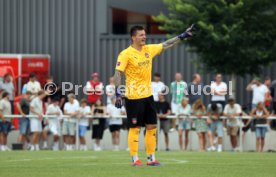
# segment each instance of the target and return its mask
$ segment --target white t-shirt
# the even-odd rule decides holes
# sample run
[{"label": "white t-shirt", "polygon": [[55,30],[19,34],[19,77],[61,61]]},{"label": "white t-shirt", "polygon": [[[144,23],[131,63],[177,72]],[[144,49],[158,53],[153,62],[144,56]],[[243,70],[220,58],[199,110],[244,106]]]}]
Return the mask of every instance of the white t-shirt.
[{"label": "white t-shirt", "polygon": [[[107,106],[107,113],[111,116],[113,117],[120,116],[125,112],[125,108],[123,107],[120,109],[116,108],[115,105],[111,104],[110,104],[108,105]],[[112,125],[122,125],[123,121],[122,122],[122,118],[113,118],[109,119],[109,124]]]},{"label": "white t-shirt", "polygon": [[[73,104],[69,103],[71,102],[66,102],[64,107],[64,111],[66,111],[68,113],[74,113],[78,111],[79,109],[79,102],[75,99]],[[75,123],[76,121],[76,117],[72,117],[68,118],[64,118],[64,121]]]},{"label": "white t-shirt", "polygon": [[190,115],[191,113],[191,107],[188,103],[185,108],[180,104],[178,107],[177,111],[177,115],[182,114],[186,115]]},{"label": "white t-shirt", "polygon": [[49,124],[58,124],[59,120],[63,119],[62,118],[62,114],[63,115],[61,110],[59,106],[55,106],[54,104],[51,104],[47,107],[46,114],[47,115],[59,112],[60,114],[59,116],[53,117],[48,118]]},{"label": "white t-shirt", "polygon": [[[11,105],[10,101],[9,101],[5,99],[1,99],[0,102],[0,109],[2,112],[2,113],[4,116],[5,118],[5,115],[11,115],[12,114],[11,109]],[[11,120],[12,119],[7,119],[5,120],[10,122]],[[0,121],[1,123],[1,119]]]},{"label": "white t-shirt", "polygon": [[256,104],[260,102],[264,102],[265,100],[265,94],[269,91],[267,87],[268,86],[266,86],[263,84],[262,84],[259,86],[258,86],[255,84],[254,83],[251,87],[252,91],[253,91],[253,95],[252,104]]},{"label": "white t-shirt", "polygon": [[29,81],[26,85],[27,91],[29,91],[34,94],[41,90],[41,86],[39,82],[38,81],[34,81],[34,82]]},{"label": "white t-shirt", "polygon": [[164,90],[165,88],[165,86],[163,82],[159,81],[160,82],[154,82],[153,80],[152,85],[152,91],[153,97],[155,102],[158,102],[159,101],[158,94],[160,92]]},{"label": "white t-shirt", "polygon": [[[232,115],[237,114],[238,114],[242,113],[241,106],[238,104],[234,104],[232,108],[230,105],[231,104],[226,104],[225,108],[224,109],[224,114]],[[239,126],[239,124],[238,119],[227,119],[227,125],[230,126]]]},{"label": "white t-shirt", "polygon": [[[43,105],[42,100],[38,97],[36,97],[31,101],[30,106],[31,107],[33,107],[35,112],[38,113],[43,114]],[[37,115],[31,111],[30,112],[29,114],[32,115]]]},{"label": "white t-shirt", "polygon": [[[227,91],[227,86],[225,82],[221,82],[219,85],[215,82],[212,82],[211,85],[211,89],[217,92],[226,91]],[[225,98],[226,92],[225,95],[212,95],[211,101],[225,101]]]},{"label": "white t-shirt", "polygon": [[[79,108],[79,112],[80,114],[84,114],[91,113],[91,110],[89,106],[84,106],[86,107],[81,107]],[[89,126],[89,119],[84,117],[81,117],[79,123],[79,125],[84,126]]]},{"label": "white t-shirt", "polygon": [[[111,98],[114,96],[115,96],[115,85],[107,85],[106,88],[106,94],[108,94],[107,97],[107,104],[112,104]],[[113,96],[108,96],[111,95]]]}]

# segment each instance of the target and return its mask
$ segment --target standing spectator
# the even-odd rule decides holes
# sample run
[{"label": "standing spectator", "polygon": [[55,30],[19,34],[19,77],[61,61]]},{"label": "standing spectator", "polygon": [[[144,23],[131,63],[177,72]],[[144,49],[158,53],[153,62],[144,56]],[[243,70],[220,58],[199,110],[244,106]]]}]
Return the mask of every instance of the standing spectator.
[{"label": "standing spectator", "polygon": [[43,112],[43,103],[42,101],[46,95],[45,94],[43,90],[42,90],[38,92],[36,97],[31,101],[30,106],[30,110],[29,114],[30,116],[34,116],[36,117],[31,117],[30,124],[31,132],[33,133],[32,138],[32,145],[30,150],[32,151],[37,150],[37,151],[40,150],[39,145],[39,141],[40,135],[42,131]]},{"label": "standing spectator", "polygon": [[159,96],[157,95],[165,89],[165,85],[164,84],[161,80],[161,75],[159,73],[155,73],[153,79],[152,84],[152,88],[153,98],[155,102],[158,102],[159,100]]},{"label": "standing spectator", "polygon": [[65,103],[64,108],[64,115],[66,115],[69,117],[64,118],[63,123],[62,129],[62,133],[64,138],[64,142],[65,150],[69,150],[68,151],[74,150],[75,139],[76,127],[76,123],[79,107],[79,102],[75,99],[75,95],[73,93],[69,93],[71,94],[68,94],[68,102]]},{"label": "standing spectator", "polygon": [[235,99],[233,98],[229,98],[228,100],[228,104],[225,106],[224,111],[224,116],[228,117],[227,118],[227,132],[230,137],[230,141],[232,146],[233,151],[238,151],[238,143],[237,139],[239,128],[240,122],[237,118],[237,116],[243,115],[242,114],[241,106],[239,104],[235,103]]},{"label": "standing spectator", "polygon": [[100,141],[103,137],[104,131],[105,129],[106,119],[101,117],[106,115],[106,108],[102,102],[101,99],[98,99],[95,104],[95,105],[92,106],[92,111],[91,111],[94,116],[98,117],[100,118],[94,118],[93,120],[92,135],[92,139],[94,139],[95,140],[94,145],[94,150],[96,151],[100,151],[102,150],[100,146]]},{"label": "standing spectator", "polygon": [[2,94],[2,97],[0,101],[0,119],[1,117],[0,124],[0,141],[1,139],[0,146],[0,150],[2,151],[6,151],[6,150],[10,151],[10,150],[7,145],[7,138],[9,133],[11,129],[11,121],[8,117],[8,119],[5,118],[6,115],[10,115],[12,114],[11,109],[11,104],[9,100],[9,93],[4,91]]},{"label": "standing spectator", "polygon": [[[191,127],[192,120],[187,117],[191,115],[191,106],[187,103],[189,103],[189,98],[185,97],[184,97],[181,102],[181,103],[178,108],[177,113],[177,115],[179,119],[179,128],[178,126],[179,134],[179,141],[180,149],[183,150],[183,130],[185,134],[185,149],[186,151],[189,143],[189,132],[191,128]],[[182,117],[185,116],[185,118]],[[181,117],[183,118],[180,118]]]},{"label": "standing spectator", "polygon": [[85,116],[92,115],[91,110],[91,106],[90,108],[87,104],[87,99],[82,99],[80,103],[79,113],[78,118],[79,116],[79,132],[80,146],[80,150],[87,151],[87,149],[85,137],[86,132],[89,125],[89,119]]},{"label": "standing spectator", "polygon": [[263,150],[265,143],[265,136],[268,129],[267,118],[269,117],[269,113],[262,102],[258,102],[256,108],[253,109],[250,115],[255,118],[255,123],[256,131],[255,129],[256,135],[256,151],[259,152],[263,152]]},{"label": "standing spectator", "polygon": [[122,118],[118,118],[118,116],[121,116],[126,114],[125,108],[124,107],[120,108],[117,108],[115,107],[116,97],[112,97],[114,98],[111,98],[112,104],[107,105],[107,112],[111,117],[109,120],[109,129],[112,135],[112,142],[114,149],[114,151],[119,151],[120,137],[120,130],[122,126],[123,122]]},{"label": "standing spectator", "polygon": [[[171,83],[170,88],[171,93],[172,97],[171,106],[172,113],[175,114],[177,113],[177,110],[184,96],[186,96],[188,93],[187,89],[188,89],[187,83],[182,80],[182,76],[181,73],[176,73],[175,76],[175,81]],[[176,127],[176,119],[173,119],[172,124],[172,129],[169,131],[174,131]]]},{"label": "standing spectator", "polygon": [[36,80],[36,76],[35,73],[30,73],[29,78],[29,80],[26,85],[26,91],[30,91],[33,95],[35,95],[41,90],[41,86],[39,82]]},{"label": "standing spectator", "polygon": [[222,108],[223,109],[225,105],[226,101],[225,95],[227,94],[227,87],[226,83],[222,81],[222,76],[221,74],[217,74],[215,78],[215,82],[212,82],[211,85],[211,92],[212,96],[211,99],[211,103],[217,104],[221,104]]},{"label": "standing spectator", "polygon": [[159,99],[157,100],[159,100],[156,105],[157,111],[157,117],[159,118],[160,122],[160,130],[163,130],[164,135],[165,139],[166,151],[169,151],[169,138],[168,134],[170,127],[170,119],[166,118],[167,116],[171,114],[171,110],[170,105],[166,100],[164,95],[161,93],[158,94]]},{"label": "standing spectator", "polygon": [[264,104],[267,109],[269,110],[267,111],[271,111],[271,108],[272,104],[271,106],[272,99],[271,90],[270,92],[271,84],[271,79],[268,77],[266,77],[264,83],[265,86],[267,87],[268,91],[265,95],[265,99]]},{"label": "standing spectator", "polygon": [[21,99],[19,103],[17,103],[17,108],[19,112],[23,117],[19,119],[19,128],[20,136],[19,140],[26,148],[25,144],[27,143],[27,150],[30,146],[31,147],[29,143],[29,136],[28,136],[30,132],[30,121],[27,115],[29,115],[30,111],[30,105],[32,93],[28,91],[24,94],[22,99]]},{"label": "standing spectator", "polygon": [[195,101],[202,98],[201,91],[202,93],[202,89],[201,76],[198,74],[194,74],[193,76],[193,80],[188,86],[189,100],[189,104],[192,105],[193,105]]},{"label": "standing spectator", "polygon": [[112,104],[111,97],[112,99],[115,95],[115,86],[114,77],[110,77],[109,80],[109,85],[106,86],[107,101],[107,105]]},{"label": "standing spectator", "polygon": [[206,145],[206,133],[208,130],[207,122],[206,119],[203,119],[202,116],[206,115],[206,109],[201,99],[199,99],[195,101],[192,107],[192,114],[198,118],[194,121],[195,123],[196,132],[197,132],[199,140],[199,151],[205,151]]},{"label": "standing spectator", "polygon": [[88,96],[87,101],[88,99],[88,103],[91,107],[91,105],[95,104],[98,99],[101,99],[103,86],[102,81],[101,83],[99,79],[99,75],[98,73],[94,73],[90,76],[92,76],[92,80],[88,81],[86,85],[86,89]]},{"label": "standing spectator", "polygon": [[46,115],[53,116],[55,117],[47,117],[46,119],[46,123],[48,126],[48,130],[53,134],[54,138],[54,143],[52,148],[54,151],[58,151],[59,149],[59,138],[61,134],[61,128],[60,123],[62,119],[62,112],[59,106],[59,100],[58,98],[54,98],[50,101],[53,102],[48,106],[46,111]]},{"label": "standing spectator", "polygon": [[262,102],[264,103],[265,101],[265,95],[268,94],[269,90],[268,89],[265,85],[261,83],[261,79],[257,77],[248,84],[246,90],[248,91],[252,91],[253,93],[252,105],[252,109],[256,108],[257,103]]},{"label": "standing spectator", "polygon": [[12,114],[14,113],[14,105],[13,107],[14,103],[15,91],[14,85],[12,80],[12,76],[9,74],[5,74],[3,78],[3,82],[0,82],[0,89],[1,89],[8,93],[9,95],[9,100],[11,104]]},{"label": "standing spectator", "polygon": [[207,113],[209,117],[207,121],[209,125],[209,129],[208,133],[210,145],[210,148],[208,148],[208,151],[215,151],[216,149],[214,145],[215,144],[214,141],[216,134],[218,138],[218,143],[217,150],[218,152],[222,152],[223,131],[223,124],[221,119],[220,118],[220,117],[222,113],[222,108],[221,104],[211,103],[213,104],[209,104],[207,109]]}]

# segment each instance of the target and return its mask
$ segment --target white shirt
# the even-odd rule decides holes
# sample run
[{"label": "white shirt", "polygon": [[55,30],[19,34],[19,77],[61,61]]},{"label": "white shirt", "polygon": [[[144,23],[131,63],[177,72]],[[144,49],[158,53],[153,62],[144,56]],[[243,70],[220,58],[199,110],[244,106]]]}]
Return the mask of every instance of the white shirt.
[{"label": "white shirt", "polygon": [[253,95],[252,104],[256,104],[260,102],[264,102],[265,100],[265,94],[269,91],[267,87],[268,86],[266,86],[263,84],[262,84],[259,86],[258,86],[255,84],[254,83],[251,87],[252,91],[253,91]]},{"label": "white shirt", "polygon": [[[225,82],[221,82],[219,85],[215,82],[212,82],[211,85],[211,90],[218,92],[225,91],[227,91],[227,86]],[[211,101],[223,101],[227,100],[225,98],[226,92],[225,95],[212,95]]]},{"label": "white shirt", "polygon": [[[79,102],[75,99],[73,104],[69,103],[71,102],[66,102],[64,107],[64,111],[66,111],[68,113],[74,113],[78,111],[79,109]],[[68,118],[64,118],[64,121],[75,123],[76,121],[76,117],[72,117]]]},{"label": "white shirt", "polygon": [[158,93],[164,90],[165,88],[165,84],[163,82],[159,81],[160,82],[154,82],[153,80],[152,85],[152,91],[153,97],[155,102],[158,102],[159,100]]},{"label": "white shirt", "polygon": [[[241,106],[238,104],[234,104],[232,108],[230,105],[231,104],[226,104],[225,108],[224,109],[224,114],[232,115],[237,114],[238,114],[242,113]],[[239,124],[238,119],[234,119],[236,118],[232,119],[227,119],[227,125],[230,126],[239,126]]]},{"label": "white shirt", "polygon": [[[106,88],[107,100],[107,104],[112,104],[111,98],[114,96],[115,96],[115,85],[107,85]],[[109,96],[110,95],[112,96]]]},{"label": "white shirt", "polygon": [[180,104],[178,107],[177,111],[177,115],[183,114],[186,115],[190,115],[191,113],[191,107],[188,103],[185,108]]},{"label": "white shirt", "polygon": [[29,91],[34,94],[40,91],[41,90],[41,86],[39,82],[37,81],[31,82],[33,81],[29,81],[26,85],[27,91]]},{"label": "white shirt", "polygon": [[[30,106],[31,107],[33,107],[35,112],[38,113],[43,114],[43,104],[41,99],[37,96],[38,97],[36,97],[31,101]],[[32,115],[37,115],[31,111],[30,112],[29,114]]]},{"label": "white shirt", "polygon": [[58,121],[62,119],[62,115],[63,115],[61,110],[59,106],[55,106],[54,104],[50,104],[47,108],[46,112],[46,116],[47,115],[55,113],[58,113],[58,111],[60,115],[55,117],[48,118],[49,124],[57,124],[60,122]]},{"label": "white shirt", "polygon": [[[4,116],[5,118],[5,115],[10,115],[12,114],[11,109],[11,105],[10,101],[9,101],[5,99],[1,99],[0,102],[0,109],[2,112],[2,113]],[[7,119],[5,120],[10,122],[11,120],[12,119]],[[0,121],[1,123],[1,118]]]},{"label": "white shirt", "polygon": [[[89,106],[84,106],[86,107],[80,107],[79,110],[80,114],[86,114],[91,112],[91,110]],[[84,126],[89,126],[89,119],[84,117],[81,117],[79,123],[79,125]]]},{"label": "white shirt", "polygon": [[125,112],[125,108],[123,107],[120,109],[116,108],[115,105],[111,104],[110,104],[108,105],[107,106],[107,112],[110,116],[115,117],[110,119],[109,120],[109,124],[112,125],[122,125],[122,122],[123,124],[122,118],[114,118],[117,116],[121,116],[123,112],[124,113]]}]

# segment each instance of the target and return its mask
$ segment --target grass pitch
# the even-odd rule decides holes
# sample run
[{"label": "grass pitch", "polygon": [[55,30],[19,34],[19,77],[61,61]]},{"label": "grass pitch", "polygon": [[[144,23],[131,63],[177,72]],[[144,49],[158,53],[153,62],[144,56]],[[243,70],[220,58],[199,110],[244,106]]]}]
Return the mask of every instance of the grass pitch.
[{"label": "grass pitch", "polygon": [[[107,151],[97,152],[89,151],[85,152],[75,151],[62,151],[58,152],[48,151],[31,152],[23,151],[15,151],[11,152],[0,152],[0,177],[156,177],[205,177],[276,177],[276,154],[272,153],[231,153],[227,152],[219,153],[179,152],[181,151],[165,152],[157,152],[158,159],[163,165],[159,167],[148,167],[144,165],[143,167],[134,167],[130,166],[130,158],[127,151],[115,152]],[[145,153],[140,153],[140,158],[145,163]]]}]

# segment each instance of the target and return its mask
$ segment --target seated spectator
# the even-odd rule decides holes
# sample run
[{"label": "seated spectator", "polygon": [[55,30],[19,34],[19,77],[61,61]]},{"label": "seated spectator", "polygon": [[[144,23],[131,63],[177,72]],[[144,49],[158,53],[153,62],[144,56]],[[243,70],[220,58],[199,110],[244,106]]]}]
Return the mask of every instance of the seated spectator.
[{"label": "seated spectator", "polygon": [[197,134],[198,134],[199,142],[199,151],[205,151],[206,145],[206,132],[208,131],[207,120],[202,118],[202,116],[206,115],[206,109],[201,99],[199,99],[195,101],[192,107],[192,115],[196,116],[198,118],[193,122],[195,122],[195,126]]},{"label": "seated spectator", "polygon": [[106,108],[102,102],[101,99],[98,99],[95,104],[95,105],[92,106],[92,111],[91,111],[94,116],[98,117],[100,118],[94,118],[93,120],[92,135],[92,139],[94,139],[95,140],[94,145],[94,150],[97,151],[101,151],[102,149],[100,146],[100,142],[103,137],[104,132],[105,128],[106,120],[105,118],[101,118],[101,116],[105,116],[106,114]]},{"label": "seated spectator", "polygon": [[228,100],[228,104],[225,106],[224,111],[224,116],[228,117],[227,118],[227,132],[230,137],[230,141],[232,146],[233,151],[237,151],[239,150],[237,145],[238,145],[237,137],[238,135],[239,128],[240,122],[237,118],[237,116],[241,116],[242,112],[241,107],[239,104],[235,103],[235,102],[234,98],[229,98]]},{"label": "seated spectator", "polygon": [[5,118],[5,115],[10,115],[12,114],[11,109],[11,104],[9,100],[9,93],[4,91],[2,94],[2,97],[0,101],[0,138],[1,142],[0,143],[0,150],[3,151],[10,151],[10,150],[7,145],[7,139],[8,135],[11,130],[11,119],[7,118]]},{"label": "seated spectator", "polygon": [[62,132],[64,138],[64,142],[65,150],[66,150],[70,151],[75,149],[75,139],[76,127],[76,123],[79,107],[79,102],[75,99],[75,95],[73,93],[69,93],[71,94],[68,94],[68,102],[65,103],[64,108],[64,115],[65,115],[69,116],[63,119]]},{"label": "seated spectator", "polygon": [[35,117],[31,117],[30,124],[30,128],[33,135],[32,136],[32,140],[31,151],[37,150],[38,151],[40,150],[39,145],[39,141],[42,130],[43,112],[43,103],[42,101],[46,95],[45,94],[43,90],[42,90],[38,92],[36,97],[31,101],[30,106],[30,110],[29,115]]},{"label": "seated spectator", "polygon": [[166,118],[167,116],[171,114],[171,110],[170,105],[166,100],[164,95],[160,93],[158,94],[159,100],[156,104],[157,116],[159,118],[160,122],[160,130],[162,130],[164,134],[165,139],[166,151],[169,151],[169,138],[168,133],[170,129],[170,119]]},{"label": "seated spectator", "polygon": [[256,107],[252,110],[250,115],[255,118],[254,122],[256,135],[256,151],[259,152],[263,152],[263,150],[265,143],[265,136],[268,129],[267,118],[269,117],[269,113],[265,107],[263,103],[264,102],[259,102]]},{"label": "seated spectator", "polygon": [[221,104],[211,103],[213,104],[208,105],[207,111],[207,115],[209,116],[208,120],[207,120],[209,128],[208,134],[209,138],[210,146],[208,149],[208,151],[215,151],[216,149],[214,141],[216,134],[218,138],[218,143],[217,150],[218,152],[222,152],[223,131],[223,124],[221,119],[220,118],[220,117],[222,113],[222,108]]},{"label": "seated spectator", "polygon": [[125,108],[123,107],[119,109],[115,107],[116,97],[112,97],[111,100],[112,104],[107,105],[107,112],[111,117],[109,120],[109,129],[112,135],[112,142],[114,150],[115,151],[119,151],[120,137],[120,130],[122,126],[123,122],[122,118],[118,118],[117,116],[121,116],[126,114]]},{"label": "seated spectator", "polygon": [[91,110],[91,106],[90,108],[87,104],[87,100],[86,99],[82,99],[80,103],[79,114],[78,116],[79,120],[79,132],[80,146],[80,150],[87,151],[86,141],[85,139],[85,135],[87,131],[87,129],[89,125],[89,119],[85,116],[92,115]]},{"label": "seated spectator", "polygon": [[52,103],[48,106],[46,111],[46,115],[53,116],[55,117],[47,117],[46,119],[46,123],[48,131],[49,131],[53,134],[54,138],[54,143],[52,148],[54,151],[58,151],[59,149],[59,138],[61,135],[61,129],[60,122],[62,119],[62,114],[63,114],[59,106],[59,99],[54,98],[53,100],[52,98]]},{"label": "seated spectator", "polygon": [[[179,122],[178,131],[179,129],[179,141],[180,149],[183,150],[183,130],[185,133],[185,149],[186,151],[188,146],[189,140],[189,132],[191,128],[191,125],[192,121],[187,116],[190,116],[191,114],[191,106],[187,103],[189,103],[189,98],[185,97],[184,97],[181,102],[177,110],[177,114]],[[186,116],[185,118],[182,117]]]},{"label": "seated spectator", "polygon": [[30,111],[30,105],[32,93],[28,91],[23,96],[19,103],[17,103],[17,108],[19,112],[22,116],[19,120],[19,131],[20,135],[19,140],[23,145],[24,148],[27,149],[31,147],[30,143],[29,145],[30,139],[29,141],[30,127],[30,121],[27,115],[29,115]]},{"label": "seated spectator", "polygon": [[9,100],[11,103],[12,114],[14,113],[14,109],[13,104],[14,106],[15,89],[12,79],[12,76],[9,74],[5,74],[3,78],[3,82],[0,82],[0,89],[1,89],[8,93],[9,95]]},{"label": "seated spectator", "polygon": [[35,95],[41,90],[41,86],[39,82],[36,80],[36,76],[35,73],[31,73],[29,76],[29,80],[26,84],[26,91],[28,91],[32,93],[34,95]]}]

